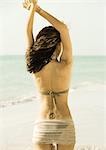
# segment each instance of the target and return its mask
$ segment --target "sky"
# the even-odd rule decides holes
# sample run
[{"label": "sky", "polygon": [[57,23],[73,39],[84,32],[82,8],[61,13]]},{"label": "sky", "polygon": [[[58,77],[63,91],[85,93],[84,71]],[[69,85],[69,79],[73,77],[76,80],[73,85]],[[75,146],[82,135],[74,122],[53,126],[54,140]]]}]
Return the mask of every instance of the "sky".
[{"label": "sky", "polygon": [[[38,0],[38,4],[41,5],[39,6],[57,18],[63,21],[68,25],[73,47],[73,55],[106,55],[106,46],[105,42],[106,36],[106,15],[105,17],[106,11],[106,6],[104,1],[102,0]],[[23,0],[0,0],[0,55],[11,55],[15,54],[24,55],[25,53],[26,44],[25,31],[26,24],[29,13],[29,11],[25,10],[22,5]],[[45,19],[36,13],[34,19],[34,27],[33,31],[34,33],[34,37],[35,37],[39,30],[48,25],[51,25]]]}]

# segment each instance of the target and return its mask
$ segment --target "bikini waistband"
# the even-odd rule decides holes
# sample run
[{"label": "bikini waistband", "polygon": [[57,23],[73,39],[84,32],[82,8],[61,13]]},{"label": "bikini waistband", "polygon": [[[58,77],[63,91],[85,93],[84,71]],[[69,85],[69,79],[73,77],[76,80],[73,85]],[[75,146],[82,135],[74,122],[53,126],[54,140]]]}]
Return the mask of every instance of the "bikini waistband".
[{"label": "bikini waistband", "polygon": [[35,123],[70,123],[74,124],[73,119],[52,119],[54,120],[48,119],[38,119],[33,123],[37,124]]}]

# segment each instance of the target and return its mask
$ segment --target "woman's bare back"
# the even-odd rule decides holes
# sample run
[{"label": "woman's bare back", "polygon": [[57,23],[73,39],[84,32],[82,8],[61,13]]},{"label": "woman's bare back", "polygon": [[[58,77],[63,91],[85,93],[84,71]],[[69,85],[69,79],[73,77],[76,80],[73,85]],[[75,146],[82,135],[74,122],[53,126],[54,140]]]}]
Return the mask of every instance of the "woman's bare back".
[{"label": "woman's bare back", "polygon": [[[28,71],[31,71],[30,73],[34,71],[38,71],[35,73],[33,73],[34,80],[35,82],[35,86],[37,86],[38,91],[52,91],[56,92],[63,91],[67,89],[69,89],[70,85],[71,74],[72,66],[72,46],[68,28],[67,25],[62,22],[44,10],[39,7],[36,0],[32,0],[31,3],[30,8],[29,5],[30,2],[25,0],[25,5],[24,3],[25,8],[31,9],[30,10],[29,18],[28,20],[26,29],[27,41],[27,45],[26,50],[28,55],[31,50],[31,49],[34,44],[33,29],[34,11],[51,23],[54,28],[60,33],[61,42],[63,46],[62,60],[65,60],[60,63],[59,63],[56,61],[52,60],[39,71],[39,64],[36,64],[40,61],[37,61],[39,60],[34,58],[34,62],[31,66],[29,65],[30,59],[32,63],[33,61],[32,60],[29,56],[28,68],[29,66]],[[54,113],[56,113],[56,118],[54,119],[63,119],[63,120],[67,119],[72,118],[67,103],[68,97],[68,93],[64,93],[59,96],[56,96],[56,109]],[[45,95],[41,94],[41,108],[39,111],[39,115],[38,117],[43,119],[47,119],[52,103],[51,95]],[[39,150],[51,150],[53,145],[51,144],[39,144],[35,143],[34,145],[34,149]],[[57,144],[57,146],[58,150],[73,150],[75,144],[71,142],[70,143],[69,145],[64,145],[64,141],[63,144]],[[34,66],[33,65],[33,64],[37,66],[36,67]],[[36,61],[37,63],[35,63],[35,59]],[[37,70],[34,69],[37,68]]]},{"label": "woman's bare back", "polygon": [[[69,89],[71,76],[72,64],[66,64],[65,61],[62,60],[60,63],[55,60],[51,60],[41,71],[35,74],[33,74],[35,82],[39,91],[52,91],[56,92],[63,91],[67,89]],[[67,103],[68,97],[68,93],[66,93],[59,96],[56,96],[56,103],[57,111],[56,109],[57,119],[62,118],[70,118],[71,116],[71,115],[68,108]],[[42,106],[40,112],[40,117],[43,118],[47,118],[47,116],[50,110],[49,111],[50,101],[50,96],[44,95],[41,94],[42,104],[41,104]],[[63,111],[64,109],[64,113]]]}]

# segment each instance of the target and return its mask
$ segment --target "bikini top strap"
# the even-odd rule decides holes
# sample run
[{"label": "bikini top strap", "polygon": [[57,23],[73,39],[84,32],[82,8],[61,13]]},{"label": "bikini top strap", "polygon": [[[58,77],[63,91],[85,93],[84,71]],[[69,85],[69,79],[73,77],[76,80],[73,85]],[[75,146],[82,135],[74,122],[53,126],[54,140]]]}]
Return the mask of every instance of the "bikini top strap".
[{"label": "bikini top strap", "polygon": [[66,93],[70,90],[69,89],[65,89],[67,90],[57,92],[51,91],[40,91],[41,94],[46,95],[56,95],[60,96],[58,95]]},{"label": "bikini top strap", "polygon": [[56,92],[53,93],[55,94],[63,94],[68,92],[69,90],[70,89],[65,89],[67,90]]}]

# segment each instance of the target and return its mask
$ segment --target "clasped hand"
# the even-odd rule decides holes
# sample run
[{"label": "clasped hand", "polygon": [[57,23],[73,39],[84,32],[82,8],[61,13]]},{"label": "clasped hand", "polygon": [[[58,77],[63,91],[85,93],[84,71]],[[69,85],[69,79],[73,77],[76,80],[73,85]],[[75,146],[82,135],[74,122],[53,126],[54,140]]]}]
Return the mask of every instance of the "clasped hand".
[{"label": "clasped hand", "polygon": [[37,4],[37,0],[25,0],[23,3],[23,7],[27,9],[28,10],[30,10],[31,5],[35,5],[34,6]]}]

